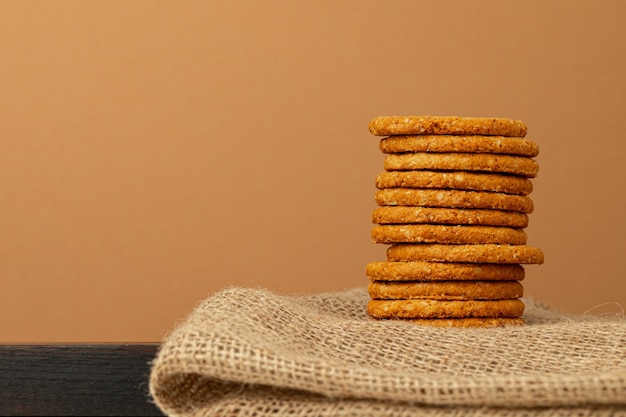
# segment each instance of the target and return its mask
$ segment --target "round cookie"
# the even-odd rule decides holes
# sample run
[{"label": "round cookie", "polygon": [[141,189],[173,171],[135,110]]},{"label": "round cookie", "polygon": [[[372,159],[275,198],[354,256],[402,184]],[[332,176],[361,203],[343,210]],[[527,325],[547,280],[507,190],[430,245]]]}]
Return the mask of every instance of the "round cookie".
[{"label": "round cookie", "polygon": [[516,155],[531,157],[539,155],[539,147],[535,142],[519,137],[489,136],[469,136],[435,135],[418,135],[416,136],[392,136],[382,139],[379,143],[379,149],[384,153],[429,152],[450,152],[473,153],[490,153]]},{"label": "round cookie", "polygon": [[532,182],[526,178],[517,176],[476,172],[458,171],[444,171],[411,170],[407,171],[387,171],[377,174],[375,184],[378,189],[393,188],[404,188],[449,189],[496,192],[511,194],[526,195],[530,194],[534,188]]},{"label": "round cookie", "polygon": [[525,245],[508,245],[490,244],[468,245],[422,244],[394,244],[387,249],[387,260],[391,262],[423,261],[438,262],[459,262],[505,264],[542,264],[544,260],[544,255],[540,249]]},{"label": "round cookie", "polygon": [[372,223],[379,224],[413,224],[417,223],[436,224],[473,225],[501,226],[517,228],[526,228],[530,222],[527,214],[519,212],[487,209],[464,209],[431,207],[393,206],[384,206],[374,209],[372,216]]},{"label": "round cookie", "polygon": [[479,153],[480,154],[464,153],[437,153],[420,152],[416,153],[388,154],[384,161],[384,168],[389,171],[400,170],[452,170],[479,171],[512,174],[531,178],[536,176],[539,169],[539,165],[534,159],[521,156],[506,155]]},{"label": "round cookie", "polygon": [[408,319],[402,320],[410,323],[418,325],[431,327],[456,328],[490,328],[510,326],[521,326],[525,324],[524,318],[504,318],[506,317],[494,318],[486,317],[484,318],[479,318],[435,319]]},{"label": "round cookie", "polygon": [[523,285],[518,281],[446,281],[424,282],[396,282],[373,281],[368,284],[368,293],[372,299],[392,300],[415,299],[456,300],[483,300],[516,299],[523,296]]},{"label": "round cookie", "polygon": [[527,132],[527,126],[521,121],[501,118],[442,116],[381,116],[373,119],[368,126],[370,133],[376,136],[407,135],[498,135],[510,137],[524,137]]},{"label": "round cookie", "polygon": [[518,299],[496,300],[466,300],[462,301],[415,299],[417,300],[369,300],[367,307],[367,313],[371,316],[377,318],[399,318],[403,319],[446,318],[491,317],[509,317],[514,318],[522,316],[524,311],[524,303]]},{"label": "round cookie", "polygon": [[517,264],[492,264],[436,262],[423,261],[391,262],[378,261],[367,263],[366,268],[366,275],[372,281],[478,281],[522,281],[525,276],[524,268]]},{"label": "round cookie", "polygon": [[376,203],[380,206],[408,206],[431,207],[463,208],[476,209],[490,209],[530,213],[533,211],[534,207],[532,200],[526,196],[513,195],[502,193],[458,190],[425,189],[403,188],[388,188],[377,191],[374,196]]},{"label": "round cookie", "polygon": [[386,244],[399,243],[434,243],[457,244],[501,244],[526,245],[527,235],[523,230],[505,227],[480,226],[413,224],[409,225],[375,225],[371,231],[371,237],[374,242]]}]

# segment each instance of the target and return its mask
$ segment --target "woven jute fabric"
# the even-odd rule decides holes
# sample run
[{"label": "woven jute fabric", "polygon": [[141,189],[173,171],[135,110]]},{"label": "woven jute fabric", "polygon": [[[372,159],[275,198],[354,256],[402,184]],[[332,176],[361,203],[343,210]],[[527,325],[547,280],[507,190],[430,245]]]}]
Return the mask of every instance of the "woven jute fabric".
[{"label": "woven jute fabric", "polygon": [[313,295],[283,295],[261,289],[227,288],[202,301],[190,315],[165,338],[152,364],[150,391],[155,402],[168,416],[498,416],[626,415],[626,318],[618,314],[608,317],[560,314],[533,299],[524,299],[526,325],[491,329],[423,327],[402,321],[377,321],[367,316],[366,307],[369,296],[365,288]]}]

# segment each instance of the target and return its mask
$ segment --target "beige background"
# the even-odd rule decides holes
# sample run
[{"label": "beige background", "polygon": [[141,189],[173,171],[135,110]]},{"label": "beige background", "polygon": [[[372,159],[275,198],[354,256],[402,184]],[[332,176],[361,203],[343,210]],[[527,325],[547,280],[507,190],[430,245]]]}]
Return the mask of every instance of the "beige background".
[{"label": "beige background", "polygon": [[263,287],[287,294],[332,291],[366,285],[365,263],[383,259],[385,246],[372,244],[369,237],[375,175],[382,170],[382,156],[366,125],[377,115],[416,114],[510,117],[526,121],[529,137],[541,145],[540,170],[532,196],[536,207],[528,229],[529,243],[544,249],[546,264],[527,268],[526,293],[568,312],[581,313],[601,304],[594,313],[616,313],[626,304],[624,275],[626,120],[626,1],[464,1],[376,1],[371,0],[277,1],[56,1],[0,1],[0,342],[109,341],[158,341],[204,297],[228,285]]}]

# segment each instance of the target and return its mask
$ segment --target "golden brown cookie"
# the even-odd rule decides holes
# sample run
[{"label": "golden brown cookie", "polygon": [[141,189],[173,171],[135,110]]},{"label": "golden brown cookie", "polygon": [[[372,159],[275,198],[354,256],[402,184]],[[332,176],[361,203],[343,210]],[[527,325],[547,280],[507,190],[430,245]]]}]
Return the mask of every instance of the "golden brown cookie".
[{"label": "golden brown cookie", "polygon": [[386,282],[382,281],[371,281],[368,286],[368,292],[371,299],[394,300],[417,299],[452,300],[485,300],[516,299],[523,296],[523,285],[518,281],[430,281],[426,282],[416,281],[405,282],[401,281]]},{"label": "golden brown cookie", "polygon": [[375,281],[462,281],[466,280],[495,281],[509,281],[513,280],[520,281],[524,279],[525,273],[524,268],[517,264],[507,264],[469,263],[459,262],[455,263],[447,262],[412,261],[404,262],[390,262],[378,261],[367,263],[366,268],[366,274],[370,280]]},{"label": "golden brown cookie", "polygon": [[522,121],[503,118],[469,117],[447,116],[381,116],[373,119],[369,124],[369,132],[377,136],[400,135],[496,135],[511,137],[524,137],[527,132],[527,127]]},{"label": "golden brown cookie", "polygon": [[389,171],[400,170],[451,170],[478,171],[509,174],[532,178],[536,176],[539,169],[539,165],[534,159],[520,156],[492,154],[452,153],[434,153],[421,152],[417,153],[389,154],[384,161],[384,168]]},{"label": "golden brown cookie", "polygon": [[380,140],[379,149],[384,153],[430,152],[481,153],[490,153],[516,155],[531,157],[539,155],[539,147],[535,142],[519,137],[489,136],[468,136],[446,135],[416,135],[414,136],[391,136]]},{"label": "golden brown cookie", "polygon": [[376,224],[412,224],[416,223],[437,224],[474,225],[503,226],[517,228],[524,228],[528,226],[529,220],[528,215],[524,213],[518,212],[499,210],[481,209],[467,209],[424,207],[398,206],[385,206],[376,208],[372,214],[372,222]]},{"label": "golden brown cookie", "polygon": [[460,301],[416,299],[417,300],[369,300],[367,307],[367,313],[371,316],[377,318],[399,318],[403,319],[434,318],[457,318],[480,317],[509,317],[514,318],[522,316],[524,311],[524,303],[518,299],[496,300],[470,300]]},{"label": "golden brown cookie", "polygon": [[517,176],[463,171],[443,171],[412,170],[408,171],[386,171],[378,174],[375,184],[378,189],[393,188],[455,189],[460,190],[486,191],[512,194],[527,195],[531,193],[533,188],[532,182],[526,178]]},{"label": "golden brown cookie", "polygon": [[394,244],[387,249],[387,260],[391,262],[421,261],[442,262],[459,262],[505,264],[542,264],[544,260],[544,255],[540,249],[525,245],[508,245],[490,244],[468,245],[422,244]]},{"label": "golden brown cookie", "polygon": [[534,208],[533,202],[529,197],[502,193],[458,190],[425,189],[403,188],[388,188],[377,191],[374,197],[377,204],[381,206],[408,206],[431,207],[465,208],[472,209],[490,209],[512,211],[526,213],[531,213]]},{"label": "golden brown cookie", "polygon": [[526,245],[527,236],[524,230],[505,227],[480,226],[413,224],[407,225],[376,225],[372,228],[371,237],[374,242],[386,244],[399,243],[434,243],[457,244],[501,244]]},{"label": "golden brown cookie", "polygon": [[483,318],[431,319],[408,319],[402,320],[410,323],[422,326],[450,328],[490,328],[510,326],[521,326],[525,324],[524,318],[493,318],[485,317]]}]

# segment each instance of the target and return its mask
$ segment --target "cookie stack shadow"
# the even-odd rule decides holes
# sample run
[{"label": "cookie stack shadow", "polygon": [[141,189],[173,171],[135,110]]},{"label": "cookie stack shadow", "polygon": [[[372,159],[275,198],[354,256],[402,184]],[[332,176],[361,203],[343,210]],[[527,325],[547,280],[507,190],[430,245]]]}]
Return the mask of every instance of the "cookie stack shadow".
[{"label": "cookie stack shadow", "polygon": [[537,175],[538,165],[534,158],[539,152],[537,144],[525,138],[527,128],[522,121],[497,118],[403,116],[399,117],[378,117],[370,122],[369,129],[374,136],[381,136],[379,148],[385,154],[384,171],[377,176],[375,200],[378,205],[372,215],[373,226],[371,235],[374,242],[388,245],[386,261],[368,263],[366,269],[370,298],[367,309],[369,315],[377,319],[402,319],[425,325],[452,327],[487,327],[523,324],[523,287],[521,282],[525,276],[524,264],[543,264],[543,253],[537,248],[527,245],[526,227],[534,207],[529,195],[533,191],[531,179]]}]

